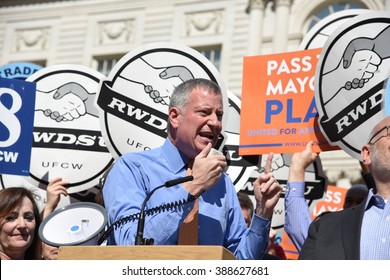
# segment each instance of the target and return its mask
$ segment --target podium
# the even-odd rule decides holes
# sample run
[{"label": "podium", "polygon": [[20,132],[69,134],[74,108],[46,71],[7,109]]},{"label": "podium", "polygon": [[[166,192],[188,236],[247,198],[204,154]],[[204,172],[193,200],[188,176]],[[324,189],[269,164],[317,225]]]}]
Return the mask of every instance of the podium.
[{"label": "podium", "polygon": [[161,246],[147,245],[139,245],[135,246],[59,246],[58,260],[236,260],[235,256],[227,249],[221,246],[201,246],[197,245],[193,246],[175,246],[165,245]]}]

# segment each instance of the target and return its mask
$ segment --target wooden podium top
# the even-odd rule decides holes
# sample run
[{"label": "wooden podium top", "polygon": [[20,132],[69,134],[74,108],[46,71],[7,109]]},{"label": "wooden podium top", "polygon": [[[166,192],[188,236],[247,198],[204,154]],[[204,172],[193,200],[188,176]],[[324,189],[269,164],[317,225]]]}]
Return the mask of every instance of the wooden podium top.
[{"label": "wooden podium top", "polygon": [[170,246],[166,245],[162,246],[146,245],[139,245],[137,246],[61,246],[59,249],[58,259],[61,260],[236,260],[235,256],[227,249],[221,246]]}]

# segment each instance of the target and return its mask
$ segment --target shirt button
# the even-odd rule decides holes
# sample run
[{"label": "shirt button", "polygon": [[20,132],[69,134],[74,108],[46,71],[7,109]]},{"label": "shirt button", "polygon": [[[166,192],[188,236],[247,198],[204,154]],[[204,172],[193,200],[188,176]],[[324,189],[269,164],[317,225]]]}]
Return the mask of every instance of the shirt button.
[{"label": "shirt button", "polygon": [[390,219],[390,216],[387,216],[386,218],[386,222],[387,220],[389,223]]},{"label": "shirt button", "polygon": [[382,238],[381,240],[383,245],[384,244],[386,243],[386,238]]}]

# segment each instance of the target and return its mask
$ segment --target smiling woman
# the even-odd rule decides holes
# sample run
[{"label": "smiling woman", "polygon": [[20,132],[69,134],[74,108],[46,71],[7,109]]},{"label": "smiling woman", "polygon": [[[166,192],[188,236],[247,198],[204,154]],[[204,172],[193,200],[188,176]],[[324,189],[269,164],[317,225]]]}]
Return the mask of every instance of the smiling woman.
[{"label": "smiling woman", "polygon": [[38,229],[41,221],[39,211],[34,198],[34,194],[28,189],[21,187],[10,187],[0,191],[0,258],[3,260],[10,259],[8,260],[37,259],[38,239]]}]

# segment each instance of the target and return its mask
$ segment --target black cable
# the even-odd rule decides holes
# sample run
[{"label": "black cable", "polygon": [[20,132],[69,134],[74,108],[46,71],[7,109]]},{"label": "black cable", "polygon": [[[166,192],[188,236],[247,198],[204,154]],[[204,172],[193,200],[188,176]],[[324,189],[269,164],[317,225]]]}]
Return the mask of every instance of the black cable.
[{"label": "black cable", "polygon": [[[193,196],[189,196],[188,199],[185,199],[165,204],[159,205],[161,206],[154,207],[145,211],[145,216],[149,216],[157,213],[161,213],[167,211],[173,210],[188,203],[192,202],[197,198]],[[138,220],[140,216],[140,212],[133,214],[122,218],[110,225],[106,231],[99,237],[97,245],[101,245],[109,236],[113,231],[117,229],[121,226],[129,222],[133,221]]]}]

